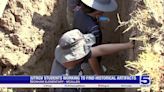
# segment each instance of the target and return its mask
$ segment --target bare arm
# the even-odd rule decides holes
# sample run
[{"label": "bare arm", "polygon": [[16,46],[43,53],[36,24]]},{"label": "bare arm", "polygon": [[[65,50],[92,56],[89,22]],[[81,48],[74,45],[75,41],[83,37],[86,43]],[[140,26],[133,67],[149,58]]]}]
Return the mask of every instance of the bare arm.
[{"label": "bare arm", "polygon": [[122,43],[114,44],[105,44],[97,46],[91,48],[92,54],[91,58],[92,57],[95,57],[109,55],[122,50],[129,49],[133,47],[133,44],[130,42],[126,43]]},{"label": "bare arm", "polygon": [[104,74],[100,64],[99,63],[97,59],[98,58],[90,58],[89,61],[89,63],[94,73],[94,74],[99,75],[103,75]]}]

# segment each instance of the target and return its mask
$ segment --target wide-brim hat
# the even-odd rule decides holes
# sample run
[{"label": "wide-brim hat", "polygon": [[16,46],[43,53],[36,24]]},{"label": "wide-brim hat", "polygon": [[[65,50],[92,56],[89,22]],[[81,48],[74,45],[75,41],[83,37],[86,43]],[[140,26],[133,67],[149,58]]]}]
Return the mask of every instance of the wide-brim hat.
[{"label": "wide-brim hat", "polygon": [[55,57],[58,62],[62,64],[66,62],[75,61],[81,59],[87,55],[88,55],[89,51],[90,53],[91,47],[91,46],[95,44],[95,39],[94,35],[90,34],[82,34],[78,29],[74,29],[74,30],[69,31],[64,34],[63,35],[59,41],[59,43],[56,48],[55,51]]},{"label": "wide-brim hat", "polygon": [[100,11],[107,12],[111,12],[116,10],[118,6],[116,1],[114,0],[81,0],[83,3],[90,7]]}]

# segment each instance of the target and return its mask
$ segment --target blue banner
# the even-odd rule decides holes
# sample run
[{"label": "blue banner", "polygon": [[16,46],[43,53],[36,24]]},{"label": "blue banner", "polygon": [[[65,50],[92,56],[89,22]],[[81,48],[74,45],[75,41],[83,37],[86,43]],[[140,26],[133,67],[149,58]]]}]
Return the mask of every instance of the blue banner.
[{"label": "blue banner", "polygon": [[30,83],[30,76],[0,76],[0,82],[1,84],[8,83]]},{"label": "blue banner", "polygon": [[98,83],[102,84],[100,83],[113,84],[149,84],[150,82],[150,77],[148,76],[0,76],[0,84],[13,84],[17,83],[17,84],[21,83],[34,84],[79,84],[84,83],[93,84]]}]

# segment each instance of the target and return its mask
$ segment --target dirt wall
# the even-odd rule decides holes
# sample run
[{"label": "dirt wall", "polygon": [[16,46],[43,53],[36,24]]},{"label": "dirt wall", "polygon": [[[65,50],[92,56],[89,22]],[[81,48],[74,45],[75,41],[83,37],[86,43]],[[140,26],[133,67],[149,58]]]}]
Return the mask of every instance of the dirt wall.
[{"label": "dirt wall", "polygon": [[[51,67],[52,62],[54,58],[54,49],[62,33],[67,29],[66,18],[66,8],[66,4],[65,0],[9,0],[8,4],[7,5],[2,18],[0,18],[0,52],[1,50],[0,57],[0,74],[3,75],[49,75]],[[45,92],[49,90],[38,89],[36,90],[31,89],[27,90],[28,89],[14,89],[14,92],[31,92],[35,91],[40,92]],[[1,92],[13,92],[13,90],[11,89],[0,89]]]},{"label": "dirt wall", "polygon": [[[2,71],[1,69],[1,74],[5,75],[12,74],[49,74],[50,68],[54,57],[53,53],[55,45],[58,41],[59,37],[67,27],[65,22],[66,20],[65,13],[66,9],[62,6],[66,6],[64,1],[62,0],[30,0],[23,0],[25,1],[19,0],[9,0],[8,4],[7,5],[2,18],[0,18],[0,34],[1,40],[0,47],[1,45],[0,51],[2,52],[0,55],[0,60]],[[44,65],[48,65],[44,67],[43,68]]]},{"label": "dirt wall", "polygon": [[[123,27],[122,27],[117,30],[115,30],[120,24],[118,23],[118,19],[117,15],[118,13],[121,20],[122,21],[126,21],[130,19],[130,15],[129,15],[135,8],[135,3],[133,1],[129,0],[117,0],[119,6],[117,11],[110,13],[105,13],[104,15],[109,17],[110,18],[110,22],[108,23],[102,23],[103,41],[103,43],[117,43],[128,42],[129,40],[129,38],[130,32],[123,33],[123,31],[127,28]],[[130,74],[131,72],[127,70],[124,66],[125,65],[125,61],[131,59],[129,60],[133,60],[136,57],[134,52],[136,51],[133,49],[130,50],[122,51],[113,55],[109,56],[103,57],[102,64],[106,66],[108,69],[107,74],[110,75],[123,75]],[[136,92],[136,89],[108,89],[107,92],[109,91],[112,92]]]},{"label": "dirt wall", "polygon": [[[123,21],[128,21],[126,20],[130,19],[130,15],[129,15],[132,10],[131,6],[132,4],[133,3],[127,0],[120,0],[122,1],[117,1],[119,6],[117,10],[117,11],[110,13],[105,13],[104,15],[109,17],[110,18],[110,22],[109,23],[105,22],[101,24],[102,28],[103,36],[103,43],[117,43],[128,42],[129,40],[129,36],[130,32],[123,33],[123,32],[125,29],[125,27],[119,28],[117,30],[115,29],[119,26],[117,14],[119,14],[119,16],[122,22]],[[125,59],[129,58],[129,55],[127,55],[127,52],[129,52],[129,50],[127,51],[123,51],[119,53],[116,53],[115,55],[104,57],[105,59],[103,61],[104,63],[108,63],[109,67],[109,74],[126,74],[125,68],[124,67],[124,63]],[[113,70],[114,72],[111,71]]]}]

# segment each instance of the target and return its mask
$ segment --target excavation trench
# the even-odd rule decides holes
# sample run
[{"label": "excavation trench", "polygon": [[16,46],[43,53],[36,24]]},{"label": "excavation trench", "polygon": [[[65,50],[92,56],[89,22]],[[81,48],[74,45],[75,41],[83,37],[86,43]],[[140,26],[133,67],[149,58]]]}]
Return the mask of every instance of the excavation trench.
[{"label": "excavation trench", "polygon": [[[35,75],[50,75],[51,66],[54,58],[54,50],[57,44],[59,39],[64,32],[68,30],[66,15],[66,4],[65,0],[28,0],[24,1],[20,0],[9,0],[9,4],[7,6],[5,10],[4,15],[0,20],[0,35],[2,39],[6,39],[3,41],[7,41],[10,43],[0,43],[0,45],[4,45],[0,50],[5,53],[1,53],[0,58],[1,68],[0,66],[1,75],[22,75],[26,74]],[[122,21],[128,20],[130,18],[129,14],[134,8],[134,4],[132,0],[117,0],[119,6],[116,12],[108,13],[103,14],[109,17],[110,19],[109,23],[101,23],[101,26],[103,34],[103,43],[114,43],[127,42],[129,37],[129,33],[122,34],[124,28],[120,28],[115,31],[119,24],[118,21],[117,14],[119,14]],[[125,61],[129,59],[133,59],[134,55],[133,51],[123,51],[110,56],[103,57],[102,62],[107,68],[107,75],[124,75],[130,73],[124,67]],[[125,91],[125,89],[106,89],[105,92],[121,92]],[[38,92],[43,92],[44,89],[38,89]],[[25,33],[24,30],[29,30]],[[44,90],[45,92],[48,90]],[[28,36],[26,35],[31,34]],[[27,5],[28,2],[28,7]]]}]

